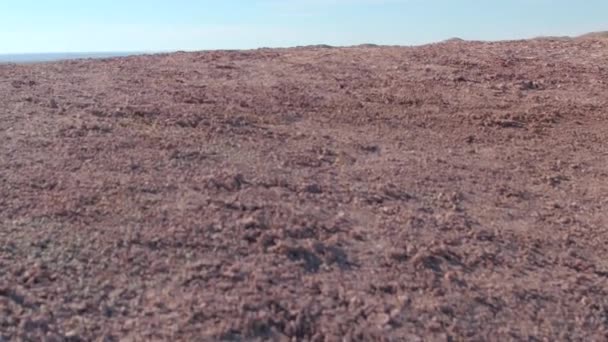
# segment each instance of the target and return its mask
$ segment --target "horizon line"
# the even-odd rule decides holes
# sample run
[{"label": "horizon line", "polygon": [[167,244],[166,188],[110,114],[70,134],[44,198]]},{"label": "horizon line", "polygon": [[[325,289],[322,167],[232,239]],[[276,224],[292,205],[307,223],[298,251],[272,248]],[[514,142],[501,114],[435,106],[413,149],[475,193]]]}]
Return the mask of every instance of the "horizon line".
[{"label": "horizon line", "polygon": [[45,55],[49,56],[58,55],[107,55],[111,58],[113,54],[118,56],[134,55],[159,54],[167,53],[184,52],[226,51],[243,51],[265,49],[285,49],[305,47],[324,46],[336,48],[342,48],[355,47],[367,45],[382,47],[413,47],[422,46],[440,43],[452,40],[461,40],[467,42],[507,42],[514,41],[531,40],[547,38],[562,39],[572,39],[581,38],[589,36],[608,34],[608,31],[592,31],[578,35],[549,35],[533,36],[525,38],[497,39],[467,39],[458,37],[454,37],[417,44],[389,44],[365,43],[346,45],[333,45],[322,43],[313,43],[305,45],[273,46],[265,46],[261,45],[257,47],[233,48],[195,48],[151,50],[140,50],[124,51],[118,50],[82,51],[18,52],[0,52],[0,56],[5,57],[14,57],[37,56]]}]

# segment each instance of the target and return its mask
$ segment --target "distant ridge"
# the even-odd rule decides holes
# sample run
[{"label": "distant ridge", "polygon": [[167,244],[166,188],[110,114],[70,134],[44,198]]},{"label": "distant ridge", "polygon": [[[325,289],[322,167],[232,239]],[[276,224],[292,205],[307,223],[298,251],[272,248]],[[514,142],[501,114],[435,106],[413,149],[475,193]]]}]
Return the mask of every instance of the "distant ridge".
[{"label": "distant ridge", "polygon": [[573,39],[572,37],[568,36],[539,36],[532,39],[535,40],[569,40]]},{"label": "distant ridge", "polygon": [[454,37],[447,39],[441,42],[445,43],[462,42],[466,41],[465,40],[461,38],[457,37]]},{"label": "distant ridge", "polygon": [[377,44],[367,43],[363,43],[365,44],[360,44],[355,47],[366,48],[377,48],[381,46]]},{"label": "distant ridge", "polygon": [[577,37],[579,39],[608,39],[608,31],[600,31],[596,32],[593,32],[585,34],[582,35]]},{"label": "distant ridge", "polygon": [[313,45],[307,45],[297,46],[294,48],[299,49],[334,49],[335,47],[330,45],[324,44],[315,44]]},{"label": "distant ridge", "polygon": [[608,31],[600,31],[596,32],[592,32],[577,36],[540,36],[532,38],[532,40],[576,40],[599,39],[608,39]]},{"label": "distant ridge", "polygon": [[120,57],[142,54],[141,52],[84,52],[80,53],[36,53],[14,54],[0,54],[0,63],[37,63],[58,61],[80,59],[92,59]]}]

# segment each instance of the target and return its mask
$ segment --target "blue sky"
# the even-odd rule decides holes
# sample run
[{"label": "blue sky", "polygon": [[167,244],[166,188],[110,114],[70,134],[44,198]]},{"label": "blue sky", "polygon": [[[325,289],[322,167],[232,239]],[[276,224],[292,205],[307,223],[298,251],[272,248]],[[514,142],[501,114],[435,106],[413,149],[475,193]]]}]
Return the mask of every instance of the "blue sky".
[{"label": "blue sky", "polygon": [[487,40],[512,39],[545,35],[571,35],[600,30],[608,30],[608,0],[208,0],[6,0],[0,2],[0,53],[131,51],[154,51],[250,48],[316,44],[349,45],[364,43],[412,45],[427,43],[453,37]]}]

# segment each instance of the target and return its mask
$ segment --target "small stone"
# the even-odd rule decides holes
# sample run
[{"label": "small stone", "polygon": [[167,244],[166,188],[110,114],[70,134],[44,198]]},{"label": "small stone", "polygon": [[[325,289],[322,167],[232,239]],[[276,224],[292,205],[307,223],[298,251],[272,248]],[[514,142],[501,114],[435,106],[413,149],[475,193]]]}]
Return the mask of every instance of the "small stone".
[{"label": "small stone", "polygon": [[250,229],[254,228],[258,226],[258,223],[256,219],[252,217],[246,217],[239,220],[238,223],[239,226],[245,229]]},{"label": "small stone", "polygon": [[450,271],[445,273],[444,278],[447,282],[454,282],[458,280],[458,276],[456,272]]},{"label": "small stone", "polygon": [[378,313],[380,314],[376,314],[373,318],[373,321],[376,325],[381,326],[381,327],[386,325],[390,322],[391,318],[390,315],[389,315],[385,313]]},{"label": "small stone", "polygon": [[394,248],[390,250],[388,254],[391,259],[398,261],[404,261],[408,259],[408,255],[405,249],[399,248]]},{"label": "small stone", "polygon": [[89,305],[85,302],[80,302],[72,304],[69,307],[74,311],[79,314],[83,313],[87,310],[88,306]]},{"label": "small stone", "polygon": [[73,329],[65,333],[65,337],[69,339],[72,339],[78,337],[78,333],[77,330]]},{"label": "small stone", "polygon": [[321,186],[315,183],[313,183],[306,186],[305,189],[306,192],[314,194],[318,194],[322,193],[322,189]]}]

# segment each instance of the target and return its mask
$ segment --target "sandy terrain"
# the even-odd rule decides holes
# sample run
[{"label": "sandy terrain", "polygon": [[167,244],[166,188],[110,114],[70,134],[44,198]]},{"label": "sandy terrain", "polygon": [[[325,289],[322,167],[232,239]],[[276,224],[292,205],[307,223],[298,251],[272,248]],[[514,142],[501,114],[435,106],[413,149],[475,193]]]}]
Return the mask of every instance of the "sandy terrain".
[{"label": "sandy terrain", "polygon": [[450,41],[416,48],[363,46],[351,48],[316,47],[236,52],[184,53],[0,67],[0,340],[97,341],[139,340],[414,341],[555,340],[606,341],[608,333],[608,40],[591,36],[584,39],[546,39],[493,43]]}]

